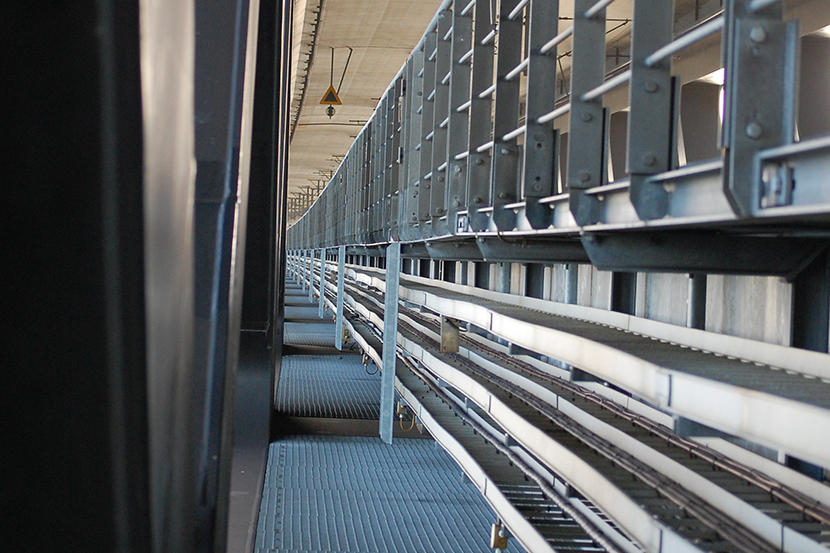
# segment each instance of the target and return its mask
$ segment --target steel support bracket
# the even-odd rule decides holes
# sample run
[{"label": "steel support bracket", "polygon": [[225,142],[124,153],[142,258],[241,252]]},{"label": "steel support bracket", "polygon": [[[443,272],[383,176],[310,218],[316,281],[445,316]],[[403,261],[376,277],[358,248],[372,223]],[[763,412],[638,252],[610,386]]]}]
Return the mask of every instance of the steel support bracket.
[{"label": "steel support bracket", "polygon": [[751,0],[735,0],[726,4],[725,49],[725,91],[724,126],[722,135],[724,158],[724,190],[733,209],[738,216],[749,217],[760,211],[763,192],[762,176],[755,171],[754,158],[756,153],[763,149],[789,144],[794,141],[796,100],[798,76],[799,50],[798,22],[782,22],[783,7],[780,1],[751,14],[748,9]]},{"label": "steel support bracket", "polygon": [[627,167],[630,177],[629,191],[631,202],[642,220],[652,220],[664,217],[668,210],[668,194],[664,188],[648,181],[649,176],[671,170],[675,139],[674,87],[671,72],[671,58],[666,59],[650,67],[645,64],[645,58],[672,41],[674,18],[674,3],[663,0],[635,0],[632,34],[631,59],[631,75],[629,86],[630,121],[637,122],[628,126],[628,148]]},{"label": "steel support bracket", "polygon": [[578,225],[585,226],[599,222],[601,214],[601,206],[598,197],[584,194],[587,189],[602,185],[604,180],[605,144],[605,116],[602,99],[582,100],[583,95],[603,84],[605,67],[605,40],[606,26],[605,8],[593,17],[585,17],[586,12],[594,6],[596,0],[575,0],[574,9],[571,88],[571,104],[569,132],[567,184],[570,190],[569,200],[571,212]]}]

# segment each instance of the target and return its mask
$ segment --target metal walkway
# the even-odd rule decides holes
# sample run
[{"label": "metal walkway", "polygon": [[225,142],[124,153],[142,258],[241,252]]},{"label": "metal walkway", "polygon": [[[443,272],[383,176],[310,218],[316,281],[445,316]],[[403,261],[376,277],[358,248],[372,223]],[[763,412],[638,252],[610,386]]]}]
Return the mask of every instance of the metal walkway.
[{"label": "metal walkway", "polygon": [[[489,527],[494,519],[492,513],[475,488],[448,455],[431,440],[396,440],[392,446],[385,445],[379,439],[360,437],[295,437],[272,444],[260,517],[256,551],[340,553],[399,552],[488,552]],[[513,542],[507,551],[520,551]]]},{"label": "metal walkway", "polygon": [[[492,510],[452,458],[432,439],[396,439],[390,447],[368,433],[377,433],[380,392],[380,375],[371,373],[374,365],[364,366],[362,356],[334,349],[334,323],[318,318],[318,305],[309,300],[308,292],[290,282],[286,286],[285,342],[290,353],[283,358],[275,408],[277,413],[275,434],[282,434],[272,440],[258,526],[255,550],[259,552],[329,552],[348,553],[433,551],[488,552],[490,525],[497,520]],[[522,548],[512,539],[506,551],[517,552]],[[301,435],[297,432],[322,434],[333,433],[340,435]],[[412,437],[421,437],[415,429]]]},{"label": "metal walkway", "polygon": [[378,420],[379,414],[380,378],[378,373],[368,374],[365,369],[360,355],[317,355],[313,356],[297,355],[284,357],[277,399],[277,411],[289,416]]}]

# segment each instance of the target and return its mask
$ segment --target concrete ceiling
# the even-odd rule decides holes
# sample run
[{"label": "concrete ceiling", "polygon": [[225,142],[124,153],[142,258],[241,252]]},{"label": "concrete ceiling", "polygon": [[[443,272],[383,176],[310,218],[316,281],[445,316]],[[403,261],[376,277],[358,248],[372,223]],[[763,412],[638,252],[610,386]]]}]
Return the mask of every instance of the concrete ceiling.
[{"label": "concrete ceiling", "polygon": [[[342,156],[347,152],[355,136],[373,113],[379,98],[406,60],[440,5],[439,0],[315,0],[295,0],[294,65],[292,120],[296,124],[290,146],[289,194],[320,181],[328,181],[325,177],[336,169]],[[336,106],[336,114],[330,119],[326,113],[326,106],[319,103],[332,81],[332,47],[334,51],[333,81],[336,89],[343,80],[338,93],[344,105]]]}]

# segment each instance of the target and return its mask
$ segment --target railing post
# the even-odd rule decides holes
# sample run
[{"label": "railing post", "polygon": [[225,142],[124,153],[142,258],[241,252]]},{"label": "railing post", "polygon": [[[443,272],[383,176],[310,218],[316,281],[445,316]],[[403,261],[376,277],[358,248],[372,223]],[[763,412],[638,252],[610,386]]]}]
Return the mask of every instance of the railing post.
[{"label": "railing post", "polygon": [[393,242],[387,248],[387,261],[386,272],[382,364],[380,415],[379,431],[381,439],[388,444],[391,444],[394,425],[394,389],[397,354],[398,302],[399,292],[401,248],[400,242]]},{"label": "railing post", "polygon": [[326,249],[324,248],[320,250],[320,287],[319,292],[320,292],[318,313],[318,317],[322,320],[325,316],[325,261]]},{"label": "railing post", "polygon": [[337,349],[342,351],[343,347],[344,311],[345,275],[345,266],[346,248],[344,244],[338,247],[338,263],[337,286],[336,321],[335,338],[335,344]]},{"label": "railing post", "polygon": [[473,231],[485,231],[489,226],[489,213],[479,211],[491,205],[490,196],[490,151],[478,152],[478,148],[490,140],[492,115],[492,102],[490,96],[481,99],[480,95],[493,84],[494,47],[492,41],[483,44],[484,40],[493,29],[491,6],[490,2],[482,1],[476,3],[475,10],[471,96],[469,132],[467,190],[468,227]]},{"label": "railing post", "polygon": [[308,278],[309,282],[308,293],[308,299],[309,303],[313,302],[313,298],[314,284],[313,280],[314,276],[314,249],[309,249],[308,252],[309,265],[308,270]]},{"label": "railing post", "polygon": [[556,75],[557,49],[541,54],[541,47],[558,34],[559,0],[535,0],[530,3],[528,14],[528,54],[525,146],[523,154],[524,188],[523,193],[526,203],[526,216],[533,229],[546,229],[552,222],[553,213],[549,206],[539,203],[539,199],[553,194],[557,188],[554,175],[558,174],[557,133],[554,129],[554,121],[540,124],[536,119],[556,108]]},{"label": "railing post", "polygon": [[509,20],[509,14],[518,4],[518,0],[502,0],[499,14],[498,33],[498,47],[495,101],[493,121],[493,150],[491,160],[491,197],[493,208],[492,217],[499,231],[512,231],[516,223],[516,216],[512,209],[504,209],[506,205],[516,202],[518,193],[518,179],[519,147],[515,139],[507,141],[503,138],[517,127],[519,118],[520,77],[508,81],[507,76],[522,60],[522,20]]}]

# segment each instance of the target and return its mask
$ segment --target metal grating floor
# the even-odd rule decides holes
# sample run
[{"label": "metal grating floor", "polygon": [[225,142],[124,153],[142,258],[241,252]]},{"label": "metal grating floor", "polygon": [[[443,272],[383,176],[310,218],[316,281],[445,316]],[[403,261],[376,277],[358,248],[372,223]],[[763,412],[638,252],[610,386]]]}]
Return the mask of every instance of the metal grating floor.
[{"label": "metal grating floor", "polygon": [[329,322],[311,323],[299,323],[286,321],[284,325],[284,344],[296,346],[309,346],[334,347],[335,341],[335,325]]},{"label": "metal grating floor", "polygon": [[[256,552],[307,553],[340,553],[489,552],[489,530],[496,517],[478,491],[462,474],[460,469],[448,455],[431,440],[399,439],[390,447],[376,438],[302,436],[271,444],[256,541]],[[512,539],[508,551],[515,552],[522,550]]]},{"label": "metal grating floor", "polygon": [[[319,309],[318,305],[307,304],[302,306],[296,305],[286,305],[285,310],[285,320],[292,320],[296,319],[321,321],[325,319],[319,319]],[[331,316],[325,317],[331,322]]]},{"label": "metal grating floor", "polygon": [[286,416],[328,418],[362,419],[375,420],[379,419],[380,374],[368,375],[364,369],[361,356],[351,354],[318,356],[296,355],[284,357],[281,372],[277,396],[277,411]]}]

